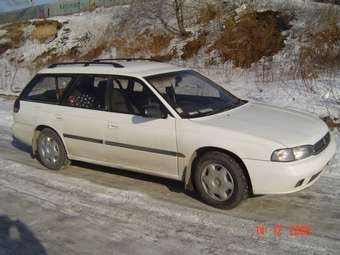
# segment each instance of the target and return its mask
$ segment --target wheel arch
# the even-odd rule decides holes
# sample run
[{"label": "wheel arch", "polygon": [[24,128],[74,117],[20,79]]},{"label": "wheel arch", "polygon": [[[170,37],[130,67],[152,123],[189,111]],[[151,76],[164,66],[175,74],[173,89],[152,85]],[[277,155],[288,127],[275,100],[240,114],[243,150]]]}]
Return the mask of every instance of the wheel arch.
[{"label": "wheel arch", "polygon": [[183,177],[185,184],[185,188],[193,187],[192,176],[192,174],[194,170],[199,158],[203,155],[208,152],[217,151],[225,154],[230,156],[236,160],[244,170],[245,175],[246,179],[249,189],[249,195],[253,195],[253,190],[251,181],[248,170],[241,158],[234,153],[228,150],[222,148],[210,146],[206,146],[208,147],[202,147],[198,149],[193,153],[185,170],[184,177]]},{"label": "wheel arch", "polygon": [[32,139],[32,150],[33,156],[36,156],[37,150],[37,144],[38,138],[40,134],[41,131],[46,128],[50,129],[56,133],[58,135],[62,142],[65,149],[67,156],[68,154],[68,152],[66,147],[65,142],[62,135],[55,129],[48,125],[38,125],[34,130],[33,136]]}]

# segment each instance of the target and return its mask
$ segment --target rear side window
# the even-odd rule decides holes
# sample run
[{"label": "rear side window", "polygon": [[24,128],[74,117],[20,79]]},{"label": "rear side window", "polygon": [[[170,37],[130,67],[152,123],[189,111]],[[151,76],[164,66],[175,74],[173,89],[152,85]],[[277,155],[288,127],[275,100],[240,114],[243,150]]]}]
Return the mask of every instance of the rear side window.
[{"label": "rear side window", "polygon": [[88,75],[81,75],[77,80],[72,88],[70,92],[66,97],[63,105],[80,108],[105,111],[107,110],[107,86],[109,78],[105,77],[97,76],[99,77]]},{"label": "rear side window", "polygon": [[54,76],[38,75],[32,82],[29,86],[29,90],[25,94],[24,99],[31,101],[51,103],[58,104],[64,93],[66,88],[73,78],[69,76]]}]

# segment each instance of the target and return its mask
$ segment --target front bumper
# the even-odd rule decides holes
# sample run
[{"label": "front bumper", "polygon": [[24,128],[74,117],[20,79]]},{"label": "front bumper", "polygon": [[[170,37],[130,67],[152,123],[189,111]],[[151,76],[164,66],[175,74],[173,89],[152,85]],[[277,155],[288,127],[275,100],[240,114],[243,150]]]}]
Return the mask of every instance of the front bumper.
[{"label": "front bumper", "polygon": [[255,160],[249,160],[245,159],[243,160],[248,170],[251,181],[254,194],[279,194],[296,192],[312,185],[321,175],[326,169],[328,163],[334,155],[336,150],[336,144],[332,138],[327,148],[319,154],[302,160],[286,163],[282,162],[278,162]]}]

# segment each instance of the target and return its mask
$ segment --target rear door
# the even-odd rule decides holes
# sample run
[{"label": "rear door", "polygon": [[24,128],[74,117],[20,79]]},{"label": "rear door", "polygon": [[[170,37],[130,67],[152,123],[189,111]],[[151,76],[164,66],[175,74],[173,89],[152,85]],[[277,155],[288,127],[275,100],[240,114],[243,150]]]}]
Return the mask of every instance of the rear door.
[{"label": "rear door", "polygon": [[108,160],[113,163],[144,172],[168,177],[178,179],[178,174],[177,159],[178,155],[177,150],[175,126],[175,118],[169,115],[165,118],[149,118],[144,116],[143,111],[144,107],[149,104],[161,104],[157,97],[149,90],[149,88],[140,81],[132,78],[113,78],[109,86],[111,116],[107,120],[107,132],[105,144],[105,148]]},{"label": "rear door", "polygon": [[58,112],[55,116],[55,118],[62,132],[65,142],[67,148],[71,158],[80,160],[87,159],[96,162],[105,162],[106,160],[103,143],[105,138],[106,125],[107,121],[106,121],[110,114],[107,107],[107,91],[108,77],[97,75],[79,75],[77,79],[71,88],[64,97],[62,104]]}]

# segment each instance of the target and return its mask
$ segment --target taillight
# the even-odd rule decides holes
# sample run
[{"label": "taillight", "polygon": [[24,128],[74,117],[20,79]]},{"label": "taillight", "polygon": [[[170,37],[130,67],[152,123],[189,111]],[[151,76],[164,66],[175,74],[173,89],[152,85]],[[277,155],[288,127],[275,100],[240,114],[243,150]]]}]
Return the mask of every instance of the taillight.
[{"label": "taillight", "polygon": [[13,111],[14,113],[18,113],[20,109],[20,100],[18,99],[16,99],[14,103]]}]

